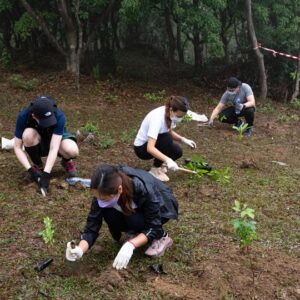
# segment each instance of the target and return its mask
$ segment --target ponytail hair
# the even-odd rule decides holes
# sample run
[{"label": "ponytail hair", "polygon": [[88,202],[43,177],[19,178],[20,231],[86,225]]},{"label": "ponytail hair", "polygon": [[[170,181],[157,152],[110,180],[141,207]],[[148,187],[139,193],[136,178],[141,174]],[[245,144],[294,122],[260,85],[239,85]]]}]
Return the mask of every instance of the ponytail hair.
[{"label": "ponytail hair", "polygon": [[186,113],[189,109],[190,108],[189,103],[187,98],[182,96],[175,96],[173,95],[168,98],[165,105],[165,119],[167,126],[168,129],[172,128],[171,127],[170,110],[171,108],[173,112],[180,111]]},{"label": "ponytail hair", "polygon": [[130,177],[116,168],[116,167],[105,164],[102,164],[97,167],[92,176],[91,181],[91,189],[97,190],[99,194],[106,195],[114,195],[118,193],[118,187],[122,184],[122,193],[120,196],[118,203],[122,209],[125,215],[130,215],[134,212],[131,206],[132,198],[132,185]]}]

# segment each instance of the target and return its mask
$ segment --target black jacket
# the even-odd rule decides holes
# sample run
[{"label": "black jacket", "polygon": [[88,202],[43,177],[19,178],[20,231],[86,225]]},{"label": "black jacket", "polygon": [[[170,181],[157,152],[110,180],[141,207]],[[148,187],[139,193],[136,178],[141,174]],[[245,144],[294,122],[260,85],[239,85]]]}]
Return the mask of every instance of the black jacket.
[{"label": "black jacket", "polygon": [[[131,168],[125,165],[120,165],[118,169],[132,178],[133,190],[133,195],[132,200],[144,215],[145,221],[145,228],[140,232],[145,234],[150,242],[154,239],[158,239],[161,238],[163,232],[162,225],[162,219],[178,219],[178,203],[170,188],[144,170]],[[91,208],[89,213],[84,231],[81,236],[81,239],[87,241],[90,247],[93,245],[99,234],[99,231],[102,225],[103,217],[102,210],[106,208],[100,208],[95,197],[92,202]]]}]

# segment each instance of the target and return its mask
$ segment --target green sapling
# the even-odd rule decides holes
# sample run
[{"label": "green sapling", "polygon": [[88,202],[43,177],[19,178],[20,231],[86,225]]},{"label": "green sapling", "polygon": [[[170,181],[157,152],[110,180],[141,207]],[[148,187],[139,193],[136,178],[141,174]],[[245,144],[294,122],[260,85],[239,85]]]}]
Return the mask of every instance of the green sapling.
[{"label": "green sapling", "polygon": [[236,238],[239,242],[241,249],[248,248],[253,242],[253,241],[257,239],[256,227],[256,223],[254,220],[255,216],[254,211],[254,209],[247,207],[247,204],[243,204],[243,207],[239,201],[235,200],[235,205],[232,209],[239,215],[238,217],[231,220],[229,224],[233,225],[234,233]]},{"label": "green sapling", "polygon": [[51,218],[47,217],[44,217],[43,221],[44,223],[44,229],[38,233],[41,235],[45,243],[48,244],[48,243],[52,245],[54,241],[54,234],[55,232]]},{"label": "green sapling", "polygon": [[241,126],[233,126],[232,128],[238,131],[238,139],[241,140],[243,138],[244,134],[244,133],[248,128],[248,123],[244,123],[246,124],[242,124]]}]

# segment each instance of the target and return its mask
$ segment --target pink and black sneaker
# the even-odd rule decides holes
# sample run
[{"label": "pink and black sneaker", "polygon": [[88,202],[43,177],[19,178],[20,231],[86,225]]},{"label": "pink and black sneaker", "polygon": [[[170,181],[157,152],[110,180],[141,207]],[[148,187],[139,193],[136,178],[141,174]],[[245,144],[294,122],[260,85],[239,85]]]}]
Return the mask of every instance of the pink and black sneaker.
[{"label": "pink and black sneaker", "polygon": [[154,257],[158,257],[163,256],[165,252],[168,248],[172,246],[173,242],[173,240],[167,235],[158,240],[153,240],[152,244],[150,246],[145,252],[146,255],[149,256]]},{"label": "pink and black sneaker", "polygon": [[63,166],[66,171],[68,175],[68,177],[75,177],[77,176],[77,172],[74,161],[72,160],[68,160],[62,159],[61,161],[61,165]]}]

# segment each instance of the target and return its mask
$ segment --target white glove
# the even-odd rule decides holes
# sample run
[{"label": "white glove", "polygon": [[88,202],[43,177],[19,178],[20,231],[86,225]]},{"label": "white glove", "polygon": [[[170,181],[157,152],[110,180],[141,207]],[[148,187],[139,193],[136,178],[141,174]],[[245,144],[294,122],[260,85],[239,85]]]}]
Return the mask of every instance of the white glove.
[{"label": "white glove", "polygon": [[192,148],[196,148],[196,144],[193,140],[187,139],[183,137],[182,140],[182,142]]},{"label": "white glove", "polygon": [[132,255],[135,248],[133,244],[127,241],[121,248],[118,253],[113,263],[113,267],[117,269],[118,270],[125,268],[126,268],[130,260]]},{"label": "white glove", "polygon": [[179,168],[176,162],[170,158],[169,157],[166,161],[168,169],[172,170],[173,171],[179,170],[177,169]]},{"label": "white glove", "polygon": [[69,261],[73,261],[73,262],[79,259],[83,256],[83,250],[78,246],[77,246],[73,249],[72,250],[71,243],[72,242],[68,242],[67,244],[66,253],[66,259]]},{"label": "white glove", "polygon": [[213,119],[209,119],[208,124],[209,127],[213,127],[213,124],[214,120]]}]

